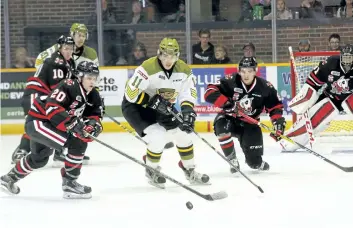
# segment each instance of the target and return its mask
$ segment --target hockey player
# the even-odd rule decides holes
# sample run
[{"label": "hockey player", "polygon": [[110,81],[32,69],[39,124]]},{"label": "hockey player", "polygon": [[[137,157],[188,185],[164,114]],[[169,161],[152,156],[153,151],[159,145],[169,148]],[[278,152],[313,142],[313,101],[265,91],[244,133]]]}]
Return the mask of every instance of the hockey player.
[{"label": "hockey player", "polygon": [[[41,66],[37,70],[34,76],[28,79],[22,100],[21,104],[25,114],[27,114],[36,96],[45,96],[49,94],[53,88],[55,88],[60,81],[70,77],[71,79],[72,71],[75,67],[74,61],[72,59],[72,54],[74,50],[74,40],[70,37],[61,36],[57,42],[58,50],[51,55],[49,59],[48,57]],[[22,137],[21,142],[17,149],[14,152],[12,156],[12,162],[14,163],[24,156],[29,153],[30,149],[30,141],[28,135],[24,134]]]},{"label": "hockey player", "polygon": [[[76,65],[77,66],[79,62],[86,61],[90,61],[94,63],[98,66],[99,66],[98,58],[97,56],[97,52],[92,48],[88,46],[84,45],[86,40],[87,38],[88,40],[88,31],[87,27],[83,24],[77,23],[73,23],[70,29],[70,36],[74,39],[75,45],[75,47],[73,55],[73,60],[75,61]],[[43,64],[45,59],[50,57],[52,54],[58,50],[58,45],[56,44],[41,53],[40,53],[37,58],[35,63],[35,67],[38,69],[40,65],[42,65]]]},{"label": "hockey player", "polygon": [[[181,159],[178,164],[181,169],[183,170],[187,180],[191,183],[197,183],[204,184],[209,182],[209,177],[205,174],[198,173],[195,169],[193,144],[190,135],[194,126],[196,115],[193,109],[197,96],[195,85],[195,78],[191,70],[187,64],[179,59],[180,51],[178,42],[174,39],[170,38],[164,38],[160,43],[159,48],[155,57],[151,57],[135,70],[134,74],[129,80],[126,85],[124,98],[122,104],[122,109],[124,117],[140,136],[146,140],[147,144],[147,151],[143,159],[146,164],[159,170],[161,168],[159,165],[163,150],[167,142],[167,134],[170,133],[174,136]],[[159,173],[146,168],[146,176],[151,184],[160,188],[164,188],[165,178],[159,175]],[[183,123],[181,124],[170,114],[170,110],[177,99],[180,104]]]},{"label": "hockey player", "polygon": [[[353,45],[347,45],[341,49],[341,54],[336,56],[329,57],[326,61],[320,62],[318,66],[313,70],[307,78],[306,82],[300,91],[289,103],[289,107],[297,114],[302,114],[308,110],[309,117],[311,121],[314,135],[323,131],[329,126],[330,122],[336,118],[340,111],[344,111],[349,115],[353,114]],[[309,136],[306,130],[304,118],[299,118],[287,132],[286,136],[303,145],[306,145],[309,141]],[[283,140],[280,141],[284,151],[296,151],[299,147]]]},{"label": "hockey player", "polygon": [[25,129],[27,133],[31,138],[31,153],[21,158],[11,170],[8,174],[0,177],[0,181],[1,187],[13,194],[18,194],[21,189],[14,184],[24,178],[34,170],[44,167],[47,163],[52,152],[51,148],[60,149],[65,146],[69,148],[66,156],[65,165],[61,170],[62,180],[62,187],[64,194],[64,198],[91,198],[91,188],[77,183],[76,180],[79,177],[82,164],[82,160],[87,147],[87,142],[93,141],[87,137],[87,133],[98,137],[102,130],[102,126],[100,122],[101,115],[100,104],[101,100],[98,91],[94,89],[99,75],[99,71],[97,66],[91,62],[83,61],[77,67],[78,72],[77,79],[65,79],[46,97],[39,96],[35,99],[26,119]]},{"label": "hockey player", "polygon": [[[283,111],[283,107],[282,103],[279,99],[276,90],[271,83],[259,77],[256,77],[257,69],[257,63],[255,57],[243,57],[239,63],[239,72],[228,77],[221,79],[219,84],[209,84],[205,92],[204,97],[206,101],[213,104],[217,107],[221,108],[223,111],[217,115],[214,121],[214,130],[224,154],[234,166],[239,168],[239,164],[234,147],[234,143],[232,137],[238,138],[246,159],[246,163],[253,169],[264,170],[269,170],[269,164],[262,159],[263,151],[263,137],[261,129],[258,125],[250,124],[238,114],[238,110],[253,118],[259,119],[261,114],[264,109],[268,112],[274,126],[278,134],[283,134],[286,122],[282,115]],[[230,172],[235,174],[236,170],[231,166]],[[278,140],[277,135],[271,134],[271,136]]]}]

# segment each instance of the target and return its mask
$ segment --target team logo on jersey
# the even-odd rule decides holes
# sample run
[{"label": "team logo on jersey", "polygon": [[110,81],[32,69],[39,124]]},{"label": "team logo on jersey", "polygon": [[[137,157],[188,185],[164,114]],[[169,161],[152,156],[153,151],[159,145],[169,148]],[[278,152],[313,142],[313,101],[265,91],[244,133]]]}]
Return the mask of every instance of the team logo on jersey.
[{"label": "team logo on jersey", "polygon": [[167,78],[165,76],[161,75],[157,76],[161,79],[165,80]]},{"label": "team logo on jersey", "polygon": [[253,115],[256,111],[256,109],[254,110],[253,111],[252,102],[254,98],[249,98],[248,95],[245,95],[239,102],[239,104],[241,108],[246,115]]},{"label": "team logo on jersey", "polygon": [[55,63],[59,64],[63,64],[64,63],[63,59],[62,59],[58,57],[55,59]]},{"label": "team logo on jersey", "polygon": [[239,100],[239,98],[240,94],[236,92],[233,94],[233,98],[231,98],[235,101]]},{"label": "team logo on jersey", "polygon": [[332,93],[336,94],[349,93],[349,79],[344,78],[344,76],[342,76],[336,81],[331,84],[332,89],[331,90]]}]

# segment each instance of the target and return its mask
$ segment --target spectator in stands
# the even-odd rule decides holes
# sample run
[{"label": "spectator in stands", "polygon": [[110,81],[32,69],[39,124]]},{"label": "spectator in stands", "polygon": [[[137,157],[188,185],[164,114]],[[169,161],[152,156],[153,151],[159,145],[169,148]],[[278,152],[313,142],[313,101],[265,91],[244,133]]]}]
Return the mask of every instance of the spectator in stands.
[{"label": "spectator in stands", "polygon": [[[116,8],[109,4],[108,4],[107,0],[101,0],[102,4],[102,18],[103,24],[113,24],[118,23],[118,16]],[[88,24],[90,25],[94,25],[97,24],[97,17],[96,13],[93,13],[92,16],[91,16]]]},{"label": "spectator in stands", "polygon": [[[276,19],[280,20],[284,20],[293,19],[293,17],[292,13],[286,6],[285,0],[277,0],[277,14]],[[265,20],[271,20],[272,18],[272,12],[262,18]]]},{"label": "spectator in stands", "polygon": [[341,39],[339,34],[338,34],[335,33],[330,35],[328,40],[329,44],[329,47],[330,51],[340,51],[341,47],[340,48],[340,43]]},{"label": "spectator in stands", "polygon": [[[263,15],[266,15],[270,13],[271,11],[271,0],[242,0],[241,5],[242,10],[241,11],[241,16],[239,20],[240,22],[243,21],[253,21],[254,19],[254,9],[256,7],[261,7],[263,11]],[[260,18],[255,18],[255,19],[259,19]]]},{"label": "spectator in stands", "polygon": [[[338,7],[337,16],[339,18],[343,18],[347,16],[346,12],[347,6],[346,0],[341,0],[340,5],[339,9]],[[353,1],[351,0],[349,1],[351,1],[352,9],[352,15],[353,13]]]},{"label": "spectator in stands", "polygon": [[316,0],[302,0],[301,4],[300,13],[300,18],[320,18],[324,17],[324,7],[322,3],[320,1]]},{"label": "spectator in stands", "polygon": [[127,16],[124,21],[124,23],[130,24],[134,24],[145,23],[147,22],[147,18],[146,17],[142,11],[142,4],[140,1],[136,0],[134,0],[132,3],[131,7],[131,11]]},{"label": "spectator in stands", "polygon": [[183,1],[179,6],[179,11],[177,13],[176,22],[184,22],[186,21],[185,10],[185,5]]},{"label": "spectator in stands", "polygon": [[298,44],[298,48],[299,52],[309,52],[310,50],[311,45],[309,40],[307,39],[302,39],[304,40],[300,40]]},{"label": "spectator in stands", "polygon": [[230,63],[230,58],[228,56],[227,50],[225,46],[221,45],[217,45],[215,48],[215,53],[212,59],[211,60],[211,64],[226,64]]},{"label": "spectator in stands", "polygon": [[27,56],[27,51],[24,47],[20,47],[16,49],[15,54],[15,61],[16,61],[14,65],[13,64],[13,68],[34,68],[34,65],[35,59]]},{"label": "spectator in stands", "polygon": [[201,29],[198,33],[199,38],[200,42],[194,45],[193,45],[192,49],[193,57],[193,64],[209,64],[214,55],[214,45],[208,41],[210,41],[211,34],[210,30],[206,29]]},{"label": "spectator in stands", "polygon": [[148,59],[147,55],[147,51],[145,46],[144,44],[140,42],[136,42],[133,47],[133,51],[131,55],[130,56],[129,61],[129,65],[135,66],[139,66],[140,65],[147,59]]},{"label": "spectator in stands", "polygon": [[255,45],[251,42],[246,44],[243,47],[243,53],[244,57],[256,57],[257,63],[263,63],[265,62],[261,59],[257,58],[256,56],[256,52]]},{"label": "spectator in stands", "polygon": [[184,0],[149,0],[149,2],[154,4],[154,5],[157,10],[157,18],[160,20],[157,20],[164,23],[175,22],[176,22],[177,17],[179,9],[180,4],[184,4]]}]

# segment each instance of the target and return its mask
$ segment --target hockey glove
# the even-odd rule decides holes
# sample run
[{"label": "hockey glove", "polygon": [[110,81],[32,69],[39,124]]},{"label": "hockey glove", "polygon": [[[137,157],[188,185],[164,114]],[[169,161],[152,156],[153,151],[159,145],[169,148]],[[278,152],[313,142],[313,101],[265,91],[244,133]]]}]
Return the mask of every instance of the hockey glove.
[{"label": "hockey glove", "polygon": [[184,112],[182,113],[183,117],[183,122],[179,127],[181,130],[187,133],[191,133],[193,132],[196,118],[197,115],[196,114],[194,111],[190,111],[188,112]]},{"label": "hockey glove", "polygon": [[100,122],[93,118],[89,118],[86,122],[85,126],[84,131],[91,135],[95,137],[99,137],[97,136],[102,132],[103,128]]},{"label": "hockey glove", "polygon": [[162,114],[166,115],[170,115],[170,111],[168,110],[172,109],[172,104],[168,101],[158,94],[157,94],[153,96],[148,105],[148,107],[152,108],[153,109]]},{"label": "hockey glove", "polygon": [[239,102],[231,101],[227,101],[223,107],[223,111],[227,114],[233,116],[233,117],[240,116],[238,112],[243,110],[241,107]]},{"label": "hockey glove", "polygon": [[85,124],[79,117],[76,117],[74,118],[65,124],[67,131],[71,133],[74,136],[80,139],[85,142],[86,142],[93,141],[85,137],[85,133],[84,133],[86,125]]},{"label": "hockey glove", "polygon": [[283,117],[281,117],[277,119],[272,121],[275,131],[275,135],[274,133],[270,133],[270,136],[277,142],[281,140],[281,137],[278,135],[283,135],[284,133],[285,128],[286,124],[285,118]]}]

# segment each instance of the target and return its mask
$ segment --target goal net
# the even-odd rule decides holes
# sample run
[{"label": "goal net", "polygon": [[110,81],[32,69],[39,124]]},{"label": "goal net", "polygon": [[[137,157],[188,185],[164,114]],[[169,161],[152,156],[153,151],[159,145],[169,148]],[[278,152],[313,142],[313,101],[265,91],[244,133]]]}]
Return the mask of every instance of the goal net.
[{"label": "goal net", "polygon": [[[291,75],[294,75],[296,77],[291,77],[291,81],[292,97],[293,97],[297,94],[304,84],[308,76],[313,69],[318,66],[321,61],[325,61],[329,57],[334,55],[338,55],[341,53],[339,52],[326,51],[328,52],[293,52],[294,61],[295,62],[291,61]],[[341,113],[335,120],[331,121],[328,128],[324,132],[314,136],[320,138],[320,141],[323,141],[323,136],[325,136],[325,142],[342,143],[344,144],[345,137],[349,136],[353,136],[353,116],[347,114]],[[293,124],[297,117],[293,113]],[[291,51],[291,47],[289,47],[289,51]],[[353,145],[353,143],[350,144]]]}]

